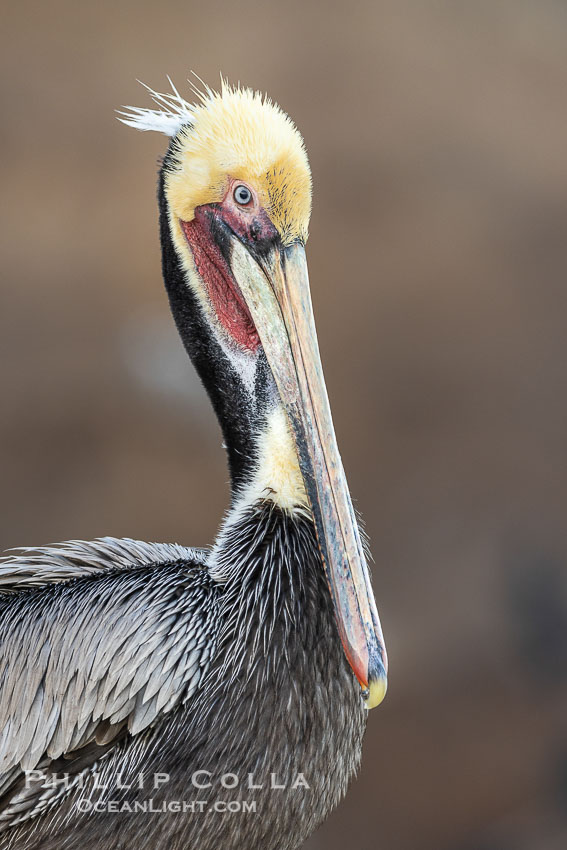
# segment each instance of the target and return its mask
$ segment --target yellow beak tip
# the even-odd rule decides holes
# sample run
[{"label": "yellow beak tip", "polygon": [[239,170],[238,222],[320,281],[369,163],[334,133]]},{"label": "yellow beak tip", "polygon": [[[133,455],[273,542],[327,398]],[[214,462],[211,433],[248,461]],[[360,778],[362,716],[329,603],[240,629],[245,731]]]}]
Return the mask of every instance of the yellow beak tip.
[{"label": "yellow beak tip", "polygon": [[365,703],[365,708],[369,710],[379,705],[385,698],[387,690],[387,679],[385,676],[370,681],[368,687],[365,691],[364,698]]}]

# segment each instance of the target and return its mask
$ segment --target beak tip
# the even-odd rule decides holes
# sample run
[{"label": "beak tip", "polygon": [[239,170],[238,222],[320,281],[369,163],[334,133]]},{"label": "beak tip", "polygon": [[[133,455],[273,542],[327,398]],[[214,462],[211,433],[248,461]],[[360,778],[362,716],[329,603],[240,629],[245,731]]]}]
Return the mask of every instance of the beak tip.
[{"label": "beak tip", "polygon": [[387,689],[387,677],[385,671],[383,674],[377,677],[372,677],[369,682],[364,694],[364,705],[367,710],[369,710],[381,704],[386,695]]},{"label": "beak tip", "polygon": [[385,697],[387,692],[387,663],[385,659],[385,652],[381,652],[380,661],[376,656],[370,666],[367,679],[368,683],[363,692],[365,708],[369,710],[381,704]]}]

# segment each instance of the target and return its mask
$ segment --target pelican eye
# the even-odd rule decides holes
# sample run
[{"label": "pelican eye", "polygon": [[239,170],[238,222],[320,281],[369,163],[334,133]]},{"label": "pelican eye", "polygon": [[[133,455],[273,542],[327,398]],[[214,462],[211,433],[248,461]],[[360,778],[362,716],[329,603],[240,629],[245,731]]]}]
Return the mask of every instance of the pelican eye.
[{"label": "pelican eye", "polygon": [[249,204],[252,199],[252,194],[250,190],[244,185],[239,185],[234,189],[233,196],[236,202],[241,205],[245,205]]}]

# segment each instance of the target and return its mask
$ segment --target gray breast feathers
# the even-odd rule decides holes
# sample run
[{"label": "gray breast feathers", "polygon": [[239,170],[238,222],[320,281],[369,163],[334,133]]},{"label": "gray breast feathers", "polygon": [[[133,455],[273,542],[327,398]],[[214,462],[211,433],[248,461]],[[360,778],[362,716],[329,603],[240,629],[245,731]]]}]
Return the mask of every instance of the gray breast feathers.
[{"label": "gray breast feathers", "polygon": [[177,546],[107,538],[92,543],[72,542],[45,549],[25,550],[22,554],[4,560],[0,567],[0,794],[7,792],[20,772],[63,756],[71,758],[90,744],[105,748],[128,733],[136,735],[195,693],[215,651],[218,625],[218,591],[204,564],[206,553]]}]

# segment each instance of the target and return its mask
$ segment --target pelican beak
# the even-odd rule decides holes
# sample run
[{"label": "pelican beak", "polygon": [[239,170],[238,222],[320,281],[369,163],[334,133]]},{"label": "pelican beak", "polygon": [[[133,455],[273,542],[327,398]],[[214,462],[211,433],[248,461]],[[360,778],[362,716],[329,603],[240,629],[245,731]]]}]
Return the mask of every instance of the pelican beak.
[{"label": "pelican beak", "polygon": [[230,266],[253,319],[292,429],[334,607],[338,629],[346,657],[361,686],[367,709],[378,705],[385,696],[387,684],[387,658],[383,637],[360,536],[336,440],[320,358],[312,309],[304,247],[299,242],[287,247],[275,247],[266,255],[254,255],[235,235],[231,240]]}]

